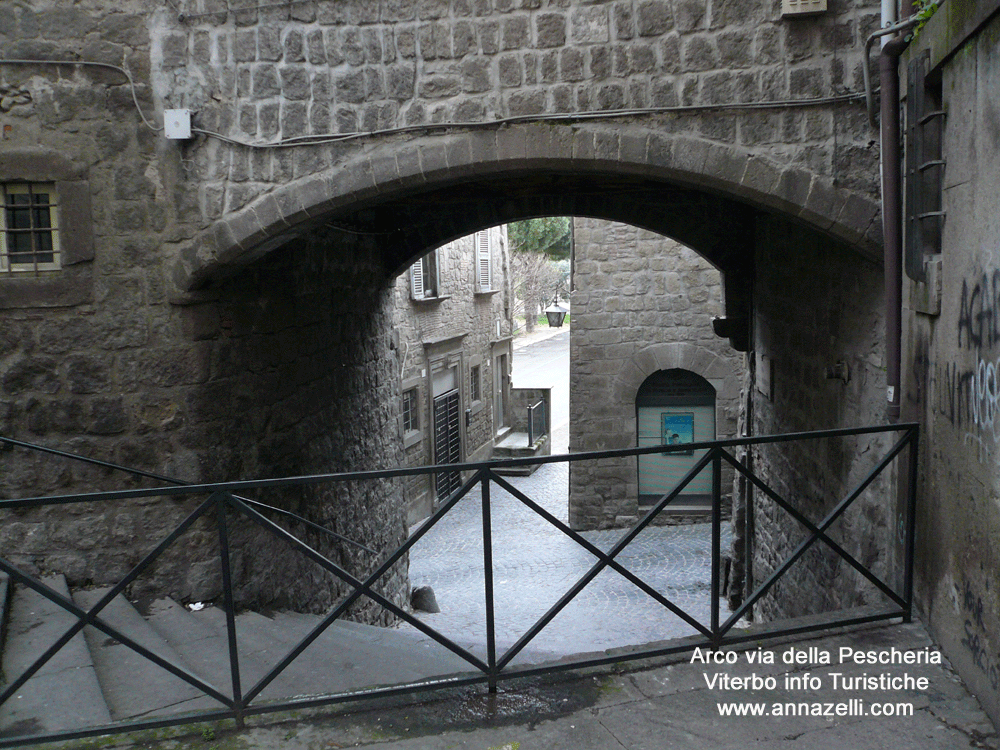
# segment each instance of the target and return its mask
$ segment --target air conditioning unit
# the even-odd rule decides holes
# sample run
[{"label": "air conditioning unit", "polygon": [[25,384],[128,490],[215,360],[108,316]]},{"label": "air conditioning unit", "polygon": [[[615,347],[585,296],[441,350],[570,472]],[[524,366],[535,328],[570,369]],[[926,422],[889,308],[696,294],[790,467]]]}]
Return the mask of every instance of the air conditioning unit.
[{"label": "air conditioning unit", "polygon": [[827,0],[782,0],[782,17],[798,17],[823,13],[827,11]]}]

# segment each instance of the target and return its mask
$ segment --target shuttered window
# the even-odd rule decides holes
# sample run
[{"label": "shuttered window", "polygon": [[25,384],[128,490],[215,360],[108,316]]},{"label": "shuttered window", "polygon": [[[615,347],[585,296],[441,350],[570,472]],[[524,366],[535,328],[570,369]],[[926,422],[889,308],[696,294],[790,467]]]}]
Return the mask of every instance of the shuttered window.
[{"label": "shuttered window", "polygon": [[482,292],[492,290],[492,258],[490,238],[488,229],[476,233],[476,255],[477,259],[476,268],[477,273],[476,290]]},{"label": "shuttered window", "polygon": [[433,250],[410,267],[411,283],[411,294],[414,299],[430,299],[438,297],[438,259],[437,250]]}]

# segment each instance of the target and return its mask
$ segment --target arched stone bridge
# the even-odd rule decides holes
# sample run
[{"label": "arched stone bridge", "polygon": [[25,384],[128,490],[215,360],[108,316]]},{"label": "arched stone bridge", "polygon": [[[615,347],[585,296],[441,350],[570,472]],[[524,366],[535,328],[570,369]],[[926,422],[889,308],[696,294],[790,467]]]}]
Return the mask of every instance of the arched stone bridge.
[{"label": "arched stone bridge", "polygon": [[[248,148],[202,138],[184,149],[210,230],[180,258],[175,277],[181,288],[197,288],[324,222],[378,236],[388,271],[396,271],[430,248],[476,228],[539,213],[575,213],[619,219],[671,235],[703,253],[725,271],[747,267],[748,238],[756,212],[777,213],[873,254],[880,243],[875,184],[877,153],[860,104],[860,54],[865,36],[877,26],[878,10],[865,3],[833,2],[828,14],[815,18],[781,18],[775,3],[702,2],[651,0],[600,3],[530,0],[399,2],[300,2],[260,11],[210,5],[183,16],[163,7],[152,22],[154,91],[163,106],[195,110],[195,126],[253,146]],[[268,147],[297,139],[319,142],[291,150]]]},{"label": "arched stone bridge", "polygon": [[[878,24],[879,4],[865,0],[830,0],[828,13],[808,18],[782,18],[776,0],[293,0],[91,0],[75,4],[17,3],[0,6],[1,182],[54,183],[61,201],[62,269],[32,277],[1,277],[0,432],[198,481],[393,466],[399,461],[399,357],[392,331],[390,279],[420,255],[447,240],[496,223],[539,215],[578,214],[627,222],[672,236],[713,261],[725,274],[729,336],[772,361],[771,392],[754,396],[755,430],[775,431],[866,422],[877,409],[881,374],[880,249],[876,144],[860,99],[862,42]],[[65,536],[48,516],[22,517],[0,525],[0,545],[31,570],[45,569],[50,557],[78,581],[112,580],[133,559],[129,540],[168,528],[171,510],[143,508],[140,532],[111,511],[88,518],[87,550],[49,546]],[[382,550],[403,538],[404,520],[392,483],[341,496],[288,498],[288,505]],[[273,555],[246,529],[239,579],[254,600],[322,607],[328,598],[298,590],[299,562],[261,572],[251,562]],[[0,482],[7,497],[105,485],[101,476],[74,468],[51,472],[42,461],[4,454]],[[185,581],[178,596],[212,598],[209,540],[195,535],[158,569]],[[194,138],[170,141],[144,124],[137,109],[156,127],[167,108],[193,111]],[[818,396],[823,368],[839,359],[852,364],[851,386]],[[401,596],[402,572],[385,586]]]}]

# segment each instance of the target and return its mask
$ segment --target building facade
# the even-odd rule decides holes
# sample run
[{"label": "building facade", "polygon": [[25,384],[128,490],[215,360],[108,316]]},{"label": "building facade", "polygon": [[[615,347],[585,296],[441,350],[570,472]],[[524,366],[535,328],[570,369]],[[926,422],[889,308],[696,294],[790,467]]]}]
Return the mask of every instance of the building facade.
[{"label": "building facade", "polygon": [[[513,323],[506,225],[500,225],[450,242],[418,260],[396,280],[394,291],[396,326],[400,341],[401,408],[400,423],[406,467],[489,459],[494,443],[511,430],[511,394],[510,381]],[[432,475],[420,475],[409,478],[405,495],[410,523],[430,515],[437,502],[458,487],[461,478],[456,471]]]},{"label": "building facade", "polygon": [[[396,467],[404,463],[400,426],[402,338],[394,328],[395,278],[432,247],[479,228],[538,215],[587,215],[651,225],[711,258],[725,275],[726,319],[751,329],[756,379],[748,397],[753,435],[881,422],[887,386],[877,135],[865,115],[861,62],[867,36],[882,24],[875,2],[832,2],[824,15],[786,19],[773,1],[697,3],[681,0],[450,2],[167,3],[144,0],[30,1],[1,4],[0,177],[9,221],[0,280],[0,433],[194,482]],[[929,252],[905,290],[904,415],[923,422],[917,597],[946,653],[996,719],[1000,658],[996,434],[997,217],[997,0],[948,0],[920,34],[903,63],[928,52],[924,89],[945,108],[943,207],[942,253]],[[0,549],[32,574],[61,570],[75,583],[115,581],[189,510],[180,503],[9,514],[0,519]],[[384,552],[406,538],[398,483],[386,482],[365,491],[281,498],[282,504]],[[247,601],[321,609],[345,593],[340,585],[306,586],[310,567],[247,535],[236,568]],[[120,487],[100,470],[59,465],[12,450],[0,452],[0,486],[6,498]],[[216,541],[199,526],[164,557],[149,588],[196,600],[219,596]],[[869,467],[848,444],[823,455],[789,455],[757,467],[799,493],[820,484],[834,496]],[[613,327],[594,342],[593,368],[620,368],[632,330]],[[849,534],[873,560],[896,525],[863,518]],[[192,138],[168,139],[161,130],[166,110],[194,112]],[[800,537],[761,515],[760,555]],[[355,571],[369,570],[374,559],[324,542],[322,552]],[[843,576],[810,568],[791,592],[823,590]],[[593,422],[603,435],[623,435],[631,404]],[[625,500],[594,513],[599,524],[633,515]],[[402,565],[383,590],[403,602],[407,588]],[[663,364],[635,362],[635,391]],[[423,375],[416,403],[427,410],[435,389]],[[844,363],[851,380],[825,380],[823,372]],[[609,479],[631,481],[638,469],[611,468]],[[635,285],[617,282],[605,304]],[[546,122],[510,122],[545,114]]]},{"label": "building facade", "polygon": [[1000,4],[994,0],[979,3],[950,0],[942,5],[901,57],[899,73],[905,139],[903,209],[903,419],[918,421],[923,429],[918,479],[917,596],[932,632],[994,722],[1000,722],[1000,422],[1000,384],[1000,224],[996,198],[1000,187],[1000,63],[997,52],[1000,35]]},{"label": "building facade", "polygon": [[[570,379],[570,445],[573,452],[708,440],[735,436],[745,357],[713,332],[712,320],[723,315],[721,274],[695,252],[666,237],[625,224],[576,217],[574,221],[574,258]],[[570,465],[570,523],[576,528],[603,528],[632,522],[666,492],[700,456],[650,456]],[[670,507],[672,514],[704,514],[709,510],[710,472],[705,471]]]}]

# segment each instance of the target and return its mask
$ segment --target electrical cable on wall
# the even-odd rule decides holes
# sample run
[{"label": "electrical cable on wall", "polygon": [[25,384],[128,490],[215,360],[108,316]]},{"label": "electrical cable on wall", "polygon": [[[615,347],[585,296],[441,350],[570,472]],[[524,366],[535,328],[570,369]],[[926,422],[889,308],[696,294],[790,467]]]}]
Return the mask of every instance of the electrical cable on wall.
[{"label": "electrical cable on wall", "polygon": [[[331,133],[296,136],[269,142],[250,142],[198,127],[191,127],[191,133],[215,139],[231,145],[254,149],[281,149],[312,145],[324,145],[366,139],[399,135],[425,133],[453,128],[470,129],[490,129],[509,125],[542,122],[570,123],[631,117],[654,117],[652,116],[722,112],[771,110],[797,108],[862,101],[866,99],[866,92],[848,92],[843,94],[820,97],[758,102],[688,105],[564,113],[555,113],[515,116],[475,122],[430,123],[351,133]],[[100,67],[118,71],[127,78],[135,106],[145,125],[158,133],[164,128],[154,126],[146,117],[139,104],[134,80],[126,69],[111,64],[87,61],[35,60],[0,60],[0,65],[78,65]]]},{"label": "electrical cable on wall", "polygon": [[137,96],[135,83],[129,71],[122,67],[106,63],[92,61],[46,60],[0,59],[0,64],[27,65],[76,65],[109,69],[120,73],[125,76],[129,84],[132,98],[136,109],[143,122],[147,127],[155,132],[161,132],[163,127],[157,127],[148,120],[140,107]]}]

